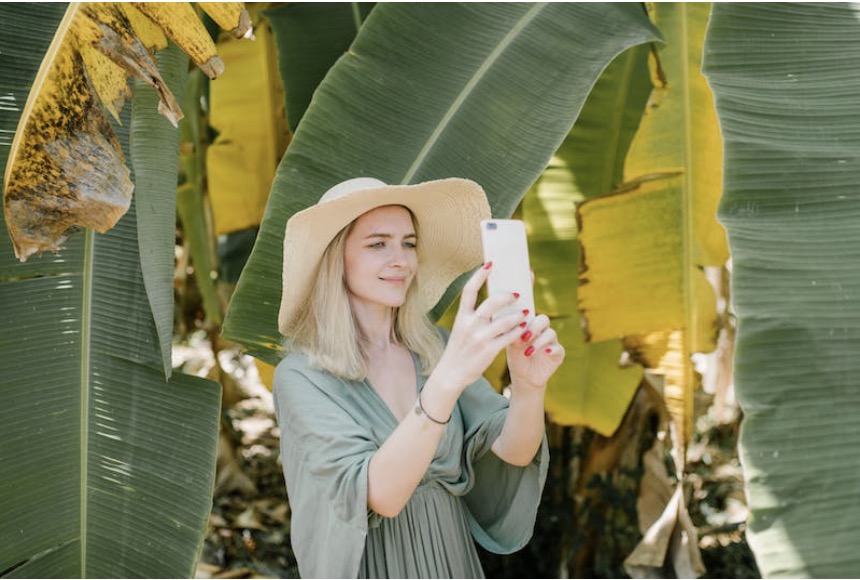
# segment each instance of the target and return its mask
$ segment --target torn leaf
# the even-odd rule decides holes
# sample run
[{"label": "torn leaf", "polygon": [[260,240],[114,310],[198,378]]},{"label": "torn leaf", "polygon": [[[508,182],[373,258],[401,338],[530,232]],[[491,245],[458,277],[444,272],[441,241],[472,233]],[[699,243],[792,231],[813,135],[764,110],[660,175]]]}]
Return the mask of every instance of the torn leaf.
[{"label": "torn leaf", "polygon": [[254,38],[252,23],[249,13],[245,10],[243,2],[202,2],[197,5],[216,22],[222,29],[226,30],[236,38]]},{"label": "torn leaf", "polygon": [[[4,176],[4,214],[17,258],[24,261],[33,254],[59,250],[70,234],[83,226],[102,233],[113,227],[129,208],[133,187],[120,145],[106,113],[119,120],[119,113],[130,94],[128,82],[129,75],[149,83],[160,95],[159,111],[175,125],[182,117],[180,106],[159,75],[152,52],[167,45],[163,30],[213,78],[224,70],[210,37],[188,3],[153,8],[149,3],[104,3],[70,3],[32,87],[12,144]],[[241,27],[245,10],[231,2],[227,10],[235,21],[232,28]],[[156,14],[155,23],[146,14]]]},{"label": "torn leaf", "polygon": [[67,46],[51,47],[30,96],[11,149],[5,178],[4,197],[5,220],[18,258],[24,262],[31,254],[59,250],[71,232],[82,226],[104,233],[128,210],[133,187],[121,148],[90,78],[85,74],[82,53]]},{"label": "torn leaf", "polygon": [[131,4],[159,26],[169,38],[175,42],[204,73],[211,79],[217,78],[225,69],[221,59],[216,53],[215,45],[190,3],[137,2]]}]

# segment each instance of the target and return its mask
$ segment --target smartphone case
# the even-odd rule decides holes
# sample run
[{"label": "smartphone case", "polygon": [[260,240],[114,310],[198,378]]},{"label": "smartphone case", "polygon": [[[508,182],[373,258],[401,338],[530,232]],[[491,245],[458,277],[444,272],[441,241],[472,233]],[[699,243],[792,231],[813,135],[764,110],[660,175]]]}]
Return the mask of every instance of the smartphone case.
[{"label": "smartphone case", "polygon": [[515,304],[497,311],[495,318],[525,309],[529,310],[528,320],[533,319],[535,313],[532,282],[525,227],[524,223],[520,220],[491,219],[481,221],[481,230],[485,262],[492,261],[493,265],[490,272],[487,284],[489,294],[518,292],[520,295]]}]

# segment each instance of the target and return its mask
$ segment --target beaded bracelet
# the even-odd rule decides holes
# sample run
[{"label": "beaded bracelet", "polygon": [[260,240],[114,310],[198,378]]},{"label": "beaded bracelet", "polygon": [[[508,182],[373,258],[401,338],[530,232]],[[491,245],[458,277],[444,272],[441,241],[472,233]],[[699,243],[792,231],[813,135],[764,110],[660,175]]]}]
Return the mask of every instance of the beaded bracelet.
[{"label": "beaded bracelet", "polygon": [[450,422],[451,416],[449,415],[448,419],[444,421],[440,421],[430,416],[424,408],[421,398],[421,393],[419,392],[414,410],[416,415],[424,415],[428,419],[434,423],[441,425],[445,425]]}]

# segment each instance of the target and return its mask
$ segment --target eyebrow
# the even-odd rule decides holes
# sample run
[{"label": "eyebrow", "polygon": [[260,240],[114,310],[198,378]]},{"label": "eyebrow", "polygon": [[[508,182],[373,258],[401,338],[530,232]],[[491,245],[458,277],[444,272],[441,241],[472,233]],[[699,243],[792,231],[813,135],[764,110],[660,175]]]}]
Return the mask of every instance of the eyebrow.
[{"label": "eyebrow", "polygon": [[[365,239],[376,238],[382,238],[389,239],[395,237],[391,234],[385,233],[371,233],[365,237]],[[417,238],[417,233],[411,233],[404,236],[404,238]]]}]

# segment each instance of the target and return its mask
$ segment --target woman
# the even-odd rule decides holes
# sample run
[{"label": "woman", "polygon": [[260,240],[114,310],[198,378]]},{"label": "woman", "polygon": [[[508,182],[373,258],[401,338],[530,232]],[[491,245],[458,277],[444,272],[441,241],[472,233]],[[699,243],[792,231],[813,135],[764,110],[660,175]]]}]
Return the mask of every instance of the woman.
[{"label": "woman", "polygon": [[[456,277],[481,263],[479,221],[491,216],[485,193],[474,181],[453,178],[407,186],[389,186],[375,179],[357,178],[332,187],[315,205],[294,215],[287,224],[284,245],[283,295],[278,323],[291,352],[277,367],[274,383],[275,408],[282,435],[281,455],[291,509],[291,537],[300,572],[305,577],[483,577],[473,538],[489,550],[505,554],[522,548],[530,538],[548,464],[543,421],[545,383],[563,360],[564,351],[544,314],[530,319],[526,311],[493,319],[494,313],[516,301],[516,295],[494,296],[477,305],[477,296],[493,265],[484,263],[465,284],[451,335],[431,324],[426,315]],[[510,400],[496,393],[481,374],[505,347],[512,384]]]}]

